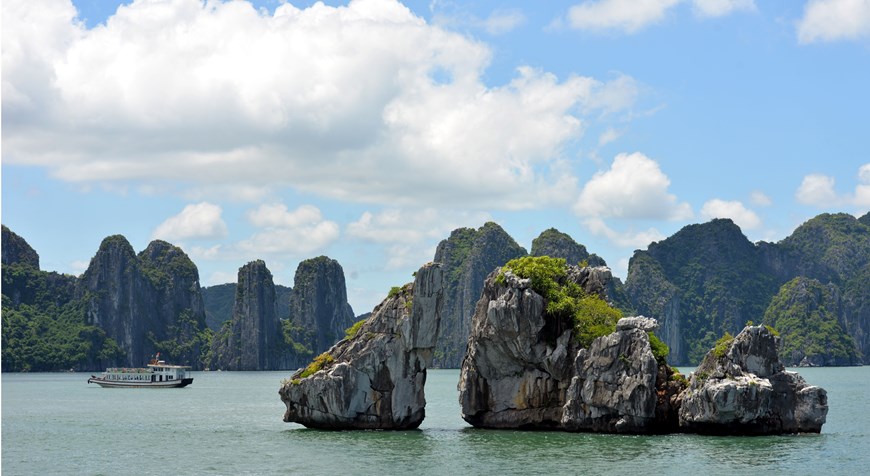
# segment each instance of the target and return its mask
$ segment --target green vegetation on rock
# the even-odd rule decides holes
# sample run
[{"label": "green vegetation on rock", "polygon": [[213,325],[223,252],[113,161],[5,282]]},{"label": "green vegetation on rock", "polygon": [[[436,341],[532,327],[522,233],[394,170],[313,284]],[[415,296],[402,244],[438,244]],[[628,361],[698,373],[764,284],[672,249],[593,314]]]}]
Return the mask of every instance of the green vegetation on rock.
[{"label": "green vegetation on rock", "polygon": [[772,301],[764,316],[764,324],[777,328],[782,338],[780,357],[786,365],[798,365],[806,358],[806,363],[814,365],[848,365],[857,363],[859,359],[853,339],[847,334],[838,321],[837,317],[840,313],[840,303],[837,295],[838,289],[834,284],[824,285],[817,280],[802,277],[798,277],[784,284]]},{"label": "green vegetation on rock", "polygon": [[314,359],[302,372],[299,376],[299,378],[306,378],[315,373],[321,370],[326,367],[335,360],[334,357],[327,352],[325,352],[314,358]]},{"label": "green vegetation on rock", "polygon": [[504,279],[503,274],[509,271],[522,279],[530,279],[532,288],[545,299],[545,316],[551,319],[568,319],[574,324],[575,337],[581,346],[588,347],[595,338],[613,333],[616,323],[622,315],[619,310],[609,306],[607,302],[597,296],[586,294],[579,285],[568,279],[566,259],[545,256],[528,256],[511,260],[503,267],[498,279]]},{"label": "green vegetation on rock", "polygon": [[363,325],[368,319],[362,319],[353,324],[354,325],[345,330],[345,339],[351,339],[356,336]]}]

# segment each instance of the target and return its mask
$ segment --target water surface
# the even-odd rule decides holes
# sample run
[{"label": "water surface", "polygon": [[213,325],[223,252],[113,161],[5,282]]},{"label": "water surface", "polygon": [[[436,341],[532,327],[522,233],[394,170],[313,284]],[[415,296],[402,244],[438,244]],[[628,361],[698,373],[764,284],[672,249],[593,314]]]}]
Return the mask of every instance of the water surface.
[{"label": "water surface", "polygon": [[429,475],[478,474],[506,475],[555,474],[746,474],[866,474],[870,465],[870,367],[798,369],[808,382],[827,389],[830,409],[822,434],[767,437],[717,437],[690,435],[635,436],[480,430],[473,429],[459,417],[457,370],[431,370],[427,384],[427,416],[419,430],[400,432],[368,431],[335,432],[312,430],[282,421],[284,406],[277,393],[281,380],[291,372],[194,372],[194,384],[183,389],[105,389],[86,383],[89,374],[2,374],[2,471],[4,475],[56,474],[400,474]]}]

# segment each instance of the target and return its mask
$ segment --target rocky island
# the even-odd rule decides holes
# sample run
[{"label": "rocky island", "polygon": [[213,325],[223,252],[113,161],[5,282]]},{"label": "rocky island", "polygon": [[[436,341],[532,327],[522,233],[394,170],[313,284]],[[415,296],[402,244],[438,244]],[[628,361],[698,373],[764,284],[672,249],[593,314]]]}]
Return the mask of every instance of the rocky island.
[{"label": "rocky island", "polygon": [[282,386],[279,393],[286,406],[284,421],[300,423],[309,428],[334,429],[377,429],[400,430],[418,428],[425,415],[424,388],[427,368],[431,365],[439,329],[444,292],[441,265],[429,263],[416,272],[414,282],[401,287],[393,288],[385,300],[375,308],[371,316],[348,329],[345,338],[320,355],[308,366],[295,372]]},{"label": "rocky island", "polygon": [[720,434],[771,434],[820,431],[827,414],[827,398],[824,389],[808,385],[796,374],[785,371],[778,357],[774,335],[764,326],[747,326],[736,338],[722,339],[688,381],[666,363],[667,347],[653,335],[658,325],[654,319],[642,317],[619,318],[604,302],[610,273],[607,268],[567,266],[550,258],[522,258],[489,275],[474,315],[467,354],[463,362],[459,386],[462,417],[474,426],[484,428],[537,429],[642,434],[680,432]]}]

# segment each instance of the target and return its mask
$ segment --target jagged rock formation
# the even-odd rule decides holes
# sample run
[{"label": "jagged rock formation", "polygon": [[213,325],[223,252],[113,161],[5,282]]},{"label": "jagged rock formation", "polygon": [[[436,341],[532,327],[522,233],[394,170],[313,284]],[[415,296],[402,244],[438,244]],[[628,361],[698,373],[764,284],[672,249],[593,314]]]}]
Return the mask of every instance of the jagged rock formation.
[{"label": "jagged rock formation", "polygon": [[[680,366],[700,361],[706,350],[725,332],[736,333],[749,321],[761,322],[773,298],[786,283],[799,276],[815,279],[824,285],[833,284],[842,302],[837,313],[837,325],[821,333],[815,332],[811,347],[818,350],[809,359],[828,362],[861,362],[861,356],[870,351],[870,227],[848,214],[823,214],[802,225],[790,236],[778,243],[751,243],[734,223],[726,219],[719,219],[703,224],[687,226],[666,240],[651,244],[647,251],[636,251],[630,262],[626,287],[633,306],[640,313],[656,317],[661,323],[660,336],[670,348],[672,361]],[[856,343],[847,356],[829,354],[827,349],[835,348],[845,331]],[[786,331],[782,336],[787,342],[806,337]]]},{"label": "jagged rock formation", "polygon": [[114,364],[131,367],[140,366],[151,355],[160,352],[169,360],[200,368],[201,347],[205,342],[199,331],[205,328],[205,314],[200,292],[198,270],[181,249],[160,240],[153,241],[137,256],[127,240],[121,234],[105,238],[78,284],[78,290],[86,305],[85,315],[88,324],[100,327],[118,344],[124,353],[124,360]]},{"label": "jagged rock formation", "polygon": [[1,225],[2,233],[0,251],[2,251],[2,265],[27,265],[39,270],[39,257],[36,251],[22,238],[13,232],[7,226]]},{"label": "jagged rock formation", "polygon": [[374,311],[371,317],[354,330],[355,334],[341,341],[316,359],[308,368],[297,371],[278,392],[286,406],[284,421],[300,423],[310,428],[343,429],[412,429],[418,427],[425,415],[424,387],[427,369],[432,361],[440,320],[443,297],[443,275],[440,264],[429,264],[418,270],[414,283],[406,285],[398,292],[386,298]]},{"label": "jagged rock formation", "polygon": [[290,297],[289,318],[294,328],[292,338],[295,343],[301,345],[314,355],[324,352],[344,336],[344,331],[354,323],[354,313],[347,301],[345,277],[341,266],[337,261],[323,256],[300,262],[296,270],[293,290]]},{"label": "jagged rock formation", "polygon": [[250,262],[239,269],[233,316],[212,339],[212,361],[209,367],[230,370],[273,370],[279,367],[282,354],[286,347],[280,321],[277,314],[275,288],[272,275],[262,260]]},{"label": "jagged rock formation", "polygon": [[730,342],[722,342],[707,354],[703,362],[691,376],[689,388],[682,394],[682,403],[679,413],[679,424],[683,431],[714,434],[755,434],[818,433],[825,422],[828,408],[826,390],[809,385],[796,373],[785,371],[777,353],[775,336],[764,326],[748,326]]},{"label": "jagged rock formation", "polygon": [[[585,349],[580,347],[569,322],[559,322],[559,314],[547,313],[548,301],[531,287],[531,279],[520,279],[509,271],[490,275],[477,308],[467,356],[463,363],[459,386],[462,417],[476,427],[512,429],[551,429],[616,433],[664,433],[677,431],[719,434],[772,434],[820,431],[827,411],[826,391],[808,385],[796,374],[785,371],[777,355],[774,337],[765,327],[748,327],[736,339],[720,341],[694,374],[688,388],[666,363],[659,344],[654,345],[652,335],[659,323],[643,316],[620,319],[612,333],[595,338]],[[601,284],[609,273],[587,280],[587,294],[605,289]],[[579,283],[577,270],[571,270],[568,279]],[[544,281],[535,286],[549,286]]]},{"label": "jagged rock formation", "polygon": [[438,341],[434,366],[444,368],[458,368],[462,361],[471,327],[471,317],[474,312],[474,307],[480,297],[484,280],[492,270],[503,265],[511,259],[527,255],[526,250],[520,246],[496,223],[488,222],[478,229],[464,228],[454,230],[449,238],[439,243],[433,261],[443,264],[445,277],[445,298],[441,328],[441,335]]},{"label": "jagged rock formation", "polygon": [[[658,365],[653,355],[647,332],[655,327],[655,321],[642,318],[621,319],[615,333],[594,340],[589,349],[581,349],[574,335],[573,322],[545,314],[546,299],[531,288],[531,279],[522,279],[507,271],[500,280],[495,271],[488,277],[475,313],[468,351],[462,366],[459,388],[462,417],[474,426],[488,428],[549,429],[640,433],[656,432],[676,425],[676,412],[670,409],[668,400],[658,409],[658,391],[667,392],[667,382],[658,382]],[[586,293],[604,298],[607,284],[612,275],[606,267],[590,268],[569,267],[567,279],[580,285]],[[658,413],[666,414],[672,421],[664,423]]]}]

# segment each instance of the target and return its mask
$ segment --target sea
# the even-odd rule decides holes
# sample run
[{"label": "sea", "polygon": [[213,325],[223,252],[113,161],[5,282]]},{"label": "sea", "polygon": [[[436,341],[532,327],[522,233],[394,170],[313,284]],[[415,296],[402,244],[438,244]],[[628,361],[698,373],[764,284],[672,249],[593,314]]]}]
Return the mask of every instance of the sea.
[{"label": "sea", "polygon": [[290,372],[193,372],[194,384],[182,389],[106,389],[87,383],[88,373],[58,373],[2,374],[2,475],[151,475],[200,474],[231,475],[576,475],[668,475],[699,476],[747,474],[829,475],[870,474],[870,367],[796,369],[808,382],[827,389],[830,410],[821,434],[762,437],[720,437],[679,434],[659,436],[630,436],[575,433],[478,430],[461,420],[457,388],[459,370],[430,370],[426,386],[426,419],[417,431],[318,431],[282,421],[284,406],[277,393],[281,382]]}]

